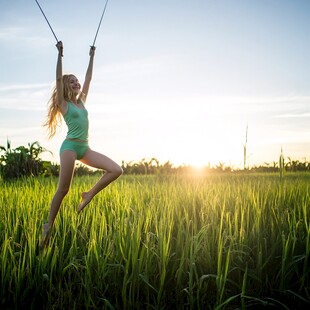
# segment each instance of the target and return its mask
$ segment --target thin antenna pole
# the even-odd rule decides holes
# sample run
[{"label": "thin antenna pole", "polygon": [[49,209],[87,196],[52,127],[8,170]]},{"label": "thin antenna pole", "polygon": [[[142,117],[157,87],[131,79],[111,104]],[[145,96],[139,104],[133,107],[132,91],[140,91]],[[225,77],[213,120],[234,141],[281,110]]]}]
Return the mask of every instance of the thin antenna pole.
[{"label": "thin antenna pole", "polygon": [[44,17],[47,23],[53,34],[55,38],[57,43],[59,42],[59,41],[56,36],[55,33],[52,28],[48,20],[41,7],[37,0],[35,0]]},{"label": "thin antenna pole", "polygon": [[245,142],[244,147],[244,170],[246,170],[247,154],[247,150],[248,134],[248,125],[247,123],[246,130]]},{"label": "thin antenna pole", "polygon": [[100,28],[103,17],[105,13],[106,8],[108,3],[108,0],[107,0],[105,4],[104,9],[102,13],[100,21],[96,32],[94,40],[92,46],[93,48],[95,45],[96,39]]}]

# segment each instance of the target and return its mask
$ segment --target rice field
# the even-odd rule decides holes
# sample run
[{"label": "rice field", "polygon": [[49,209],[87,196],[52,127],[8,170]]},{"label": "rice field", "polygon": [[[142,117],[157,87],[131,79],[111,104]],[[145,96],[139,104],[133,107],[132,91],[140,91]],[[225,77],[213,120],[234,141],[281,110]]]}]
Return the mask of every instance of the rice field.
[{"label": "rice field", "polygon": [[287,174],[282,180],[278,174],[228,174],[203,176],[123,176],[95,198],[82,214],[78,215],[76,211],[81,192],[88,189],[95,181],[94,177],[76,177],[57,217],[49,247],[42,251],[39,246],[42,230],[42,223],[47,219],[50,202],[57,185],[57,178],[28,179],[5,183],[1,183],[0,204],[0,257],[1,309],[261,309],[301,309],[310,304],[310,261],[309,257],[310,251],[310,174]]}]

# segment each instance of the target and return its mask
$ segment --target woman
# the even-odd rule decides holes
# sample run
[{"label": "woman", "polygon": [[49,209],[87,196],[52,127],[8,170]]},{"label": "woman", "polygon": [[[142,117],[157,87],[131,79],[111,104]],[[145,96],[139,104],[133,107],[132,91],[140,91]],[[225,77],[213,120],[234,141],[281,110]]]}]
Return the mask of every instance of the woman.
[{"label": "woman", "polygon": [[91,150],[88,145],[88,114],[85,105],[92,76],[95,47],[91,46],[89,54],[90,58],[82,91],[78,79],[73,75],[62,75],[62,57],[63,45],[60,40],[56,45],[58,52],[58,56],[56,72],[56,86],[52,93],[49,103],[48,114],[46,125],[49,131],[49,138],[53,137],[56,131],[56,127],[63,117],[68,127],[67,137],[63,142],[60,149],[60,171],[58,188],[52,200],[50,208],[48,223],[43,225],[43,245],[47,245],[53,224],[62,202],[69,190],[73,175],[76,160],[80,160],[83,163],[92,167],[105,170],[105,172],[99,181],[87,192],[81,194],[82,198],[77,210],[78,212],[82,211],[95,195],[119,177],[122,173],[121,167],[112,160],[104,155]]}]

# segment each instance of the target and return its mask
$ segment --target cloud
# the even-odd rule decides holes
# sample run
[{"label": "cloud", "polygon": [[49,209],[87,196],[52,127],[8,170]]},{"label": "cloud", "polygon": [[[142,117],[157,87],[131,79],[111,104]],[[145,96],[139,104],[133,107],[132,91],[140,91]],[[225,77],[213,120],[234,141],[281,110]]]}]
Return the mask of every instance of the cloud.
[{"label": "cloud", "polygon": [[[1,134],[2,133],[9,133],[9,136],[24,136],[24,135],[36,133],[42,131],[42,127],[38,126],[34,127],[20,127],[16,128],[6,127],[0,127]],[[0,135],[1,138],[8,136],[6,135]]]},{"label": "cloud", "polygon": [[41,110],[46,109],[46,105],[49,98],[50,89],[51,85],[48,83],[42,83],[38,84],[14,84],[0,85],[0,109],[5,110]]},{"label": "cloud", "polygon": [[24,27],[10,26],[11,27],[6,27],[1,29],[0,32],[0,39],[2,40],[15,41],[17,37],[23,37],[25,34],[25,29]]},{"label": "cloud", "polygon": [[106,80],[111,81],[123,79],[128,83],[128,79],[132,78],[147,77],[151,76],[155,74],[161,74],[166,67],[169,61],[170,60],[166,57],[157,56],[159,57],[146,58],[136,59],[130,61],[115,63],[113,63],[99,67],[96,67],[95,76],[96,74],[96,81]]},{"label": "cloud", "polygon": [[293,113],[283,114],[277,115],[274,117],[281,118],[308,118],[310,117],[310,113],[308,112],[301,113],[303,112],[299,113]]},{"label": "cloud", "polygon": [[38,84],[7,84],[9,85],[0,84],[0,93],[3,92],[13,91],[26,90],[30,90],[46,88],[47,87],[51,85],[48,83],[40,83]]},{"label": "cloud", "polygon": [[33,33],[37,33],[37,29],[32,27],[22,26],[6,26],[8,27],[3,27],[0,31],[0,39],[3,43],[5,42],[19,46],[23,46],[23,48],[29,46],[29,49],[33,49],[35,47],[39,47],[44,46],[50,42],[49,38],[47,36],[43,35],[36,35]]}]

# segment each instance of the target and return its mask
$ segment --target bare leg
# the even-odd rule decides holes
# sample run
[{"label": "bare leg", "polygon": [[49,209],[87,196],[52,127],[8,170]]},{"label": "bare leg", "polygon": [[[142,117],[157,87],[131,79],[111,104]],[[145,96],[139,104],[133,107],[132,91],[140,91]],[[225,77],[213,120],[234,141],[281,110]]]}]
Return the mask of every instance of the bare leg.
[{"label": "bare leg", "polygon": [[43,243],[46,245],[48,242],[49,236],[57,214],[59,210],[64,197],[65,197],[68,192],[70,188],[73,175],[76,156],[75,152],[69,150],[65,150],[60,157],[60,169],[59,182],[57,190],[52,200],[50,210],[48,223],[44,224],[43,229],[43,239],[44,239]]},{"label": "bare leg", "polygon": [[106,171],[99,181],[87,192],[82,192],[82,201],[78,207],[78,212],[81,212],[85,207],[92,199],[95,195],[107,186],[113,181],[117,179],[122,173],[122,170],[120,166],[112,160],[106,156],[97,152],[88,149],[81,161],[85,164],[95,168],[102,169]]}]

